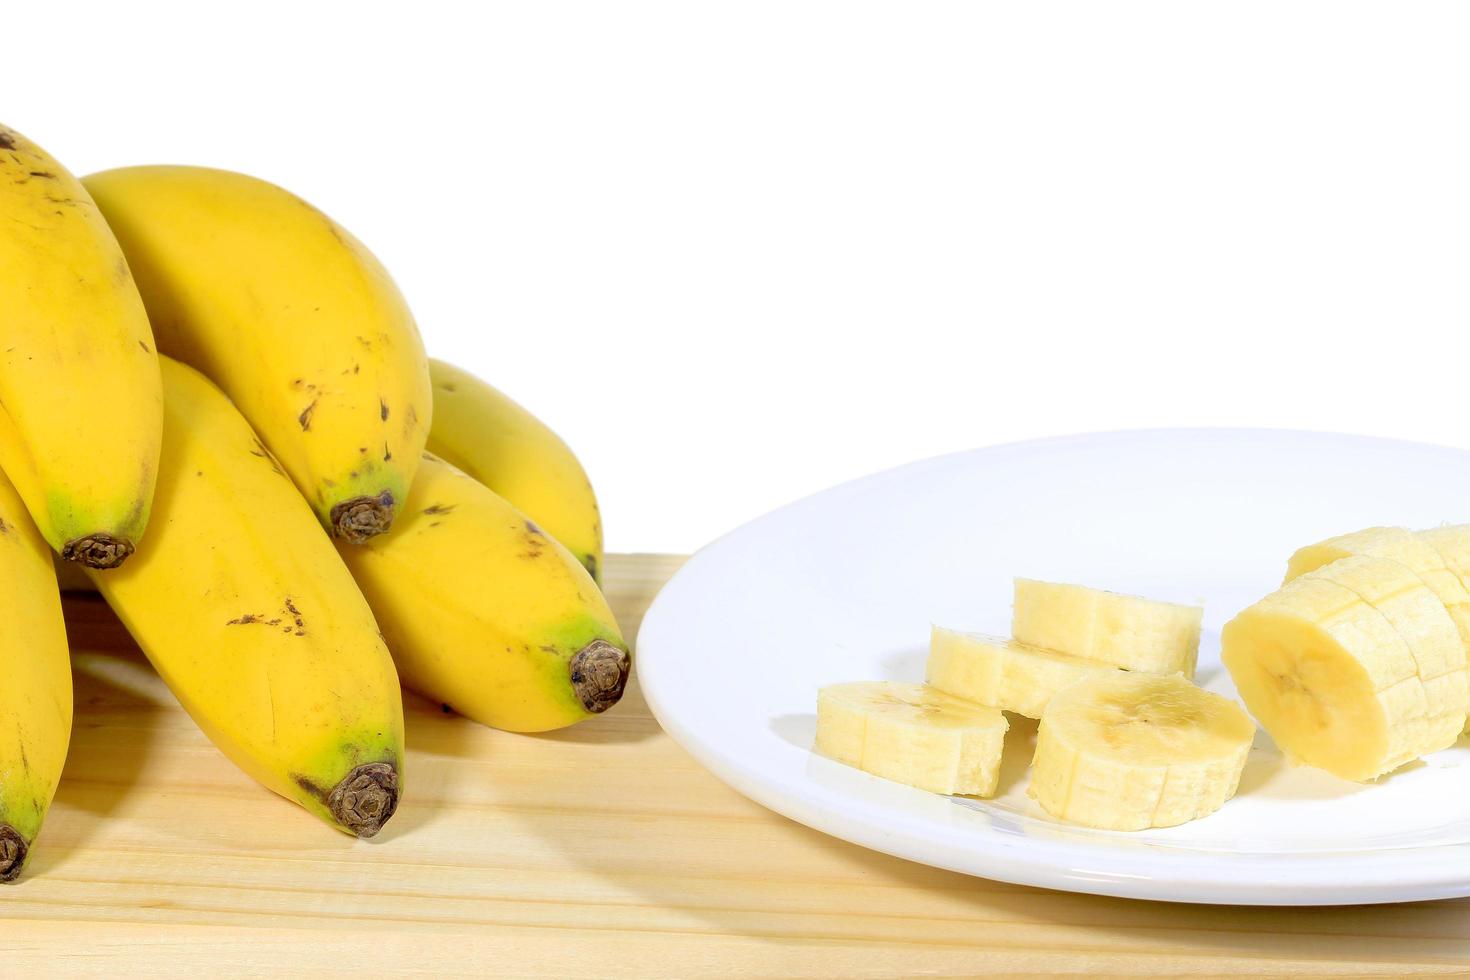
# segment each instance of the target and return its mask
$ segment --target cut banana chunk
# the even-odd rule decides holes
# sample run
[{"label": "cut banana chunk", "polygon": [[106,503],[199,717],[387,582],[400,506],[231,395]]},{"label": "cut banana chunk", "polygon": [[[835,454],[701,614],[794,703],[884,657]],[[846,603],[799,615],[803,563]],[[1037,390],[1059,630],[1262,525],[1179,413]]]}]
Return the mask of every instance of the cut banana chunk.
[{"label": "cut banana chunk", "polygon": [[920,684],[889,682],[858,682],[827,686],[818,692],[816,752],[881,777],[941,794],[991,796],[997,788],[1003,741],[1008,724],[997,709],[968,702]]},{"label": "cut banana chunk", "polygon": [[[1425,530],[1415,534],[1419,539],[1435,550],[1451,571],[1455,572],[1470,599],[1470,525],[1449,525]],[[1460,628],[1468,651],[1470,651],[1470,602],[1460,605],[1451,605],[1447,602],[1452,617]],[[1468,722],[1466,731],[1470,731]]]},{"label": "cut banana chunk", "polygon": [[1459,577],[1466,589],[1470,591],[1470,525],[1446,525],[1417,532],[1417,537],[1436,551]]},{"label": "cut banana chunk", "polygon": [[1370,780],[1420,756],[1453,745],[1466,720],[1463,670],[1425,680],[1409,644],[1385,615],[1352,589],[1314,572],[1294,580],[1230,620],[1222,634],[1222,658],[1248,708],[1285,753],[1349,780]]},{"label": "cut banana chunk", "polygon": [[926,682],[932,687],[958,697],[1037,719],[1053,696],[1070,685],[1105,674],[1122,672],[1119,668],[983,634],[961,632],[936,626],[932,628],[930,650],[926,671]]},{"label": "cut banana chunk", "polygon": [[1407,645],[1421,680],[1429,681],[1447,675],[1455,675],[1464,691],[1463,708],[1470,713],[1470,676],[1466,672],[1467,656],[1466,646],[1445,604],[1410,567],[1394,560],[1364,556],[1356,556],[1338,560],[1307,574],[1342,585],[1383,614]]},{"label": "cut banana chunk", "polygon": [[1455,566],[1432,542],[1428,534],[1419,534],[1400,527],[1376,527],[1328,539],[1298,550],[1289,560],[1286,582],[1344,558],[1362,556],[1389,559],[1408,567],[1438,597],[1452,619],[1464,645],[1470,648],[1470,593]]},{"label": "cut banana chunk", "polygon": [[1120,672],[1102,675],[1067,688],[1050,700],[1040,722],[1029,793],[1048,813],[1060,819],[1102,829],[1131,830],[1178,825],[1213,812],[1234,795],[1256,728],[1239,704],[1194,686],[1180,675],[1160,676]]},{"label": "cut banana chunk", "polygon": [[1203,611],[1200,607],[1178,605],[1079,586],[1017,578],[1015,584],[1012,635],[1021,643],[1123,668],[1165,674],[1180,672],[1191,678],[1195,670]]}]

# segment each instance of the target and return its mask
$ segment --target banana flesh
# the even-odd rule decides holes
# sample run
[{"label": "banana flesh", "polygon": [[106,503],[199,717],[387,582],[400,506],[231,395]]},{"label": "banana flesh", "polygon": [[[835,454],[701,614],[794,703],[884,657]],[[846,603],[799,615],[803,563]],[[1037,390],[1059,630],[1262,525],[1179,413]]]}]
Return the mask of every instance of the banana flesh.
[{"label": "banana flesh", "polygon": [[992,796],[997,788],[1003,742],[1008,726],[1000,711],[959,699],[919,684],[892,682],[857,682],[827,686],[818,692],[815,750],[823,755],[881,777],[939,794]]},{"label": "banana flesh", "polygon": [[[1441,606],[1435,618],[1432,604],[1421,601],[1430,590],[1421,583],[1392,601],[1393,620],[1354,589],[1376,596],[1371,574],[1385,571],[1384,559],[1352,558],[1337,562],[1295,579],[1227,622],[1222,634],[1222,658],[1248,708],[1283,750],[1300,760],[1351,780],[1371,780],[1425,754],[1452,745],[1466,722],[1465,673],[1463,666],[1435,676],[1421,674],[1421,663],[1439,662],[1443,647],[1458,636]],[[1408,621],[1419,614],[1428,617],[1425,627]],[[1413,644],[1395,627],[1396,622],[1413,637]]]},{"label": "banana flesh", "polygon": [[1401,527],[1376,527],[1336,537],[1299,549],[1289,560],[1286,582],[1345,558],[1362,556],[1388,559],[1407,566],[1442,603],[1455,625],[1464,646],[1470,649],[1470,593],[1456,568],[1434,545],[1433,532],[1414,532]]},{"label": "banana flesh", "polygon": [[1015,584],[1012,635],[1017,642],[1122,668],[1164,674],[1179,672],[1192,678],[1197,658],[1203,612],[1199,607],[1177,605],[1080,586],[1017,578]]},{"label": "banana flesh", "polygon": [[926,683],[936,689],[957,697],[1036,719],[1041,718],[1046,705],[1060,691],[1076,683],[1102,675],[1121,672],[1120,668],[1029,646],[1001,638],[935,627],[931,631],[931,643],[926,670]]},{"label": "banana flesh", "polygon": [[1050,700],[1040,720],[1029,793],[1052,817],[1092,827],[1126,831],[1173,826],[1210,814],[1235,794],[1256,727],[1237,704],[1193,685],[1179,675],[1159,676],[1113,671],[1068,687]]}]

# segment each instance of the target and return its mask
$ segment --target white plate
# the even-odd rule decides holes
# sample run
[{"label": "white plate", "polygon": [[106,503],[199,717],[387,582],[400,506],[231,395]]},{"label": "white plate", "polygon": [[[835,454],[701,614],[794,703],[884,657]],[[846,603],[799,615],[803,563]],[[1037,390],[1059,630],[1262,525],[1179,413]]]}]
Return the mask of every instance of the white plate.
[{"label": "white plate", "polygon": [[636,644],[642,687],[663,728],[712,772],[742,793],[781,814],[838,837],[903,858],[998,880],[1099,894],[1193,902],[1309,905],[1402,901],[1470,895],[1470,745],[1448,749],[1371,785],[1350,784],[1313,769],[1289,766],[1261,735],[1235,798],[1216,814],[1181,827],[1138,833],[1103,832],[1063,825],[1050,819],[1025,795],[1028,723],[1014,719],[1000,795],[992,801],[950,799],[892,783],[811,754],[816,689],[825,684],[855,679],[922,679],[930,622],[1006,634],[1013,575],[1072,581],[1169,600],[1206,602],[1200,680],[1207,688],[1235,696],[1218,659],[1218,629],[1234,613],[1278,585],[1290,551],[1304,543],[1365,526],[1470,521],[1470,452],[1349,436],[1251,430],[1162,430],[1064,438],[993,448],[924,461],[828,490],[751,523],[700,551],[662,591],[646,617]]}]

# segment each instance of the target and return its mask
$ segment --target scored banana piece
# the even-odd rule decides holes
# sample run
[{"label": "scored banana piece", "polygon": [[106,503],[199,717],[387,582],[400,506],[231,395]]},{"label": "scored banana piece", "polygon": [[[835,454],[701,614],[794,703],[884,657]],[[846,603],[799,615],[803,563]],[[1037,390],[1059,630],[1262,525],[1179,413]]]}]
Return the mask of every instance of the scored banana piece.
[{"label": "scored banana piece", "polygon": [[1003,743],[1008,724],[999,710],[959,699],[921,684],[893,682],[854,682],[823,687],[818,694],[815,751],[878,776],[941,794],[991,796],[997,788]]},{"label": "scored banana piece", "polygon": [[1446,677],[1448,686],[1459,692],[1463,709],[1470,713],[1470,675],[1467,671],[1467,649],[1456,624],[1445,604],[1420,576],[1408,566],[1394,560],[1360,555],[1335,561],[1308,574],[1344,586],[1383,614],[1408,647],[1420,679],[1427,682]]},{"label": "scored banana piece", "polygon": [[1435,550],[1451,570],[1456,573],[1467,590],[1470,590],[1470,525],[1445,525],[1417,532],[1416,537]]},{"label": "scored banana piece", "polygon": [[925,681],[932,687],[957,697],[1036,719],[1040,718],[1048,702],[1060,691],[1073,684],[1103,675],[1123,672],[1121,668],[1030,646],[1006,639],[933,626]]},{"label": "scored banana piece", "polygon": [[1017,578],[1014,583],[1013,637],[1017,642],[1123,668],[1162,674],[1178,672],[1192,678],[1197,658],[1203,612],[1201,607],[1174,604],[1080,586]]},{"label": "scored banana piece", "polygon": [[1097,828],[1127,831],[1178,825],[1214,812],[1235,794],[1256,728],[1237,703],[1196,687],[1180,675],[1161,676],[1113,671],[1071,686],[1051,699],[1040,720],[1029,793],[1053,817]]},{"label": "scored banana piece", "polygon": [[[1470,649],[1470,592],[1450,558],[1436,547],[1431,532],[1417,533],[1401,527],[1375,527],[1325,540],[1298,550],[1289,560],[1286,582],[1348,557],[1361,556],[1389,559],[1409,568],[1441,602],[1452,619],[1464,645]],[[1452,542],[1446,542],[1446,550],[1453,553],[1456,549]]]},{"label": "scored banana piece", "polygon": [[[1346,779],[1364,782],[1454,743],[1466,720],[1464,668],[1427,679],[1420,674],[1420,659],[1433,659],[1452,631],[1442,619],[1435,623],[1431,604],[1415,600],[1428,590],[1421,582],[1404,597],[1378,597],[1393,613],[1393,620],[1342,579],[1376,596],[1366,583],[1384,560],[1353,558],[1331,564],[1331,578],[1321,570],[1299,577],[1240,613],[1223,628],[1221,657],[1249,709],[1285,753]],[[1427,616],[1427,625],[1407,624],[1410,617]],[[1412,641],[1395,628],[1395,621],[1408,630]]]}]

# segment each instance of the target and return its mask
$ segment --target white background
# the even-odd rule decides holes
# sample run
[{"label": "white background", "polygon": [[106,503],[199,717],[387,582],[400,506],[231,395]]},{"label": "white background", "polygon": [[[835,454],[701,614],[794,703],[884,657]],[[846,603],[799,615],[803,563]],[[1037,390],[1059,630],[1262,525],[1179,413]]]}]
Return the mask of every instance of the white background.
[{"label": "white background", "polygon": [[1470,446],[1470,21],[1451,4],[863,4],[253,3],[14,5],[5,12],[3,117],[80,172],[141,162],[199,163],[243,170],[284,184],[334,215],[380,254],[411,301],[431,351],[474,369],[544,417],[577,448],[601,493],[611,550],[686,550],[796,495],[925,455],[1048,434],[1156,425],[1255,425],[1353,431]]}]

